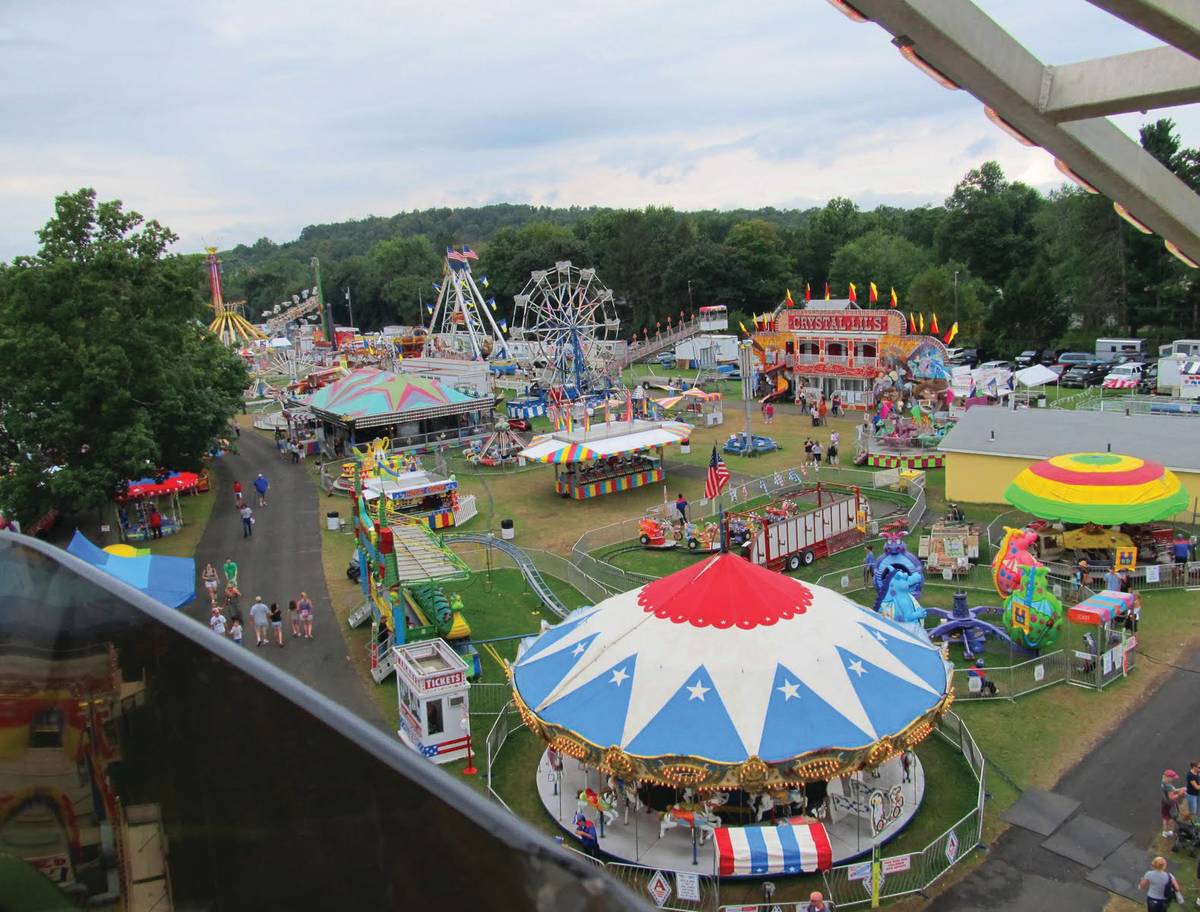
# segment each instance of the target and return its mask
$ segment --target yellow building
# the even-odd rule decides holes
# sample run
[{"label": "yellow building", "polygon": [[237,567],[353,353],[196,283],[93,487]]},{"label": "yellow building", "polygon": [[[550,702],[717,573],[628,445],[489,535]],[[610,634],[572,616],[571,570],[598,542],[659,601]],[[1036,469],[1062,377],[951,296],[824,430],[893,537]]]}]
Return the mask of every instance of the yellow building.
[{"label": "yellow building", "polygon": [[1044,459],[1072,452],[1112,452],[1130,455],[1160,463],[1175,472],[1190,496],[1189,509],[1171,519],[1178,522],[1192,522],[1200,508],[1200,419],[1184,416],[1128,415],[1112,412],[1048,409],[1020,409],[1015,411],[1001,407],[977,407],[969,409],[943,440],[939,448],[945,455],[946,499],[961,503],[1004,503],[1004,491],[1021,470]]}]

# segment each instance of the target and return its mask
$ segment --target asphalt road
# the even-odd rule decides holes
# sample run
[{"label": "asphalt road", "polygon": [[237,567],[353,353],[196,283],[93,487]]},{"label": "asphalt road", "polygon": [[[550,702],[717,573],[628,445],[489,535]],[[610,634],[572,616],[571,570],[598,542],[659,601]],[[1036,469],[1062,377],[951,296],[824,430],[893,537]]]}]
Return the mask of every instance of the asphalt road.
[{"label": "asphalt road", "polygon": [[[220,574],[226,558],[233,557],[239,567],[240,606],[246,628],[243,645],[368,721],[383,727],[383,717],[348,658],[346,643],[332,609],[321,562],[321,525],[326,507],[303,467],[279,457],[272,441],[255,432],[245,432],[238,441],[240,452],[212,461],[212,485],[217,500],[195,556],[198,575],[210,561]],[[277,600],[284,611],[284,648],[272,644],[256,649],[248,608],[259,595],[267,604]],[[298,598],[301,591],[307,592],[314,605],[314,639],[292,638],[286,611],[287,601]],[[239,479],[256,520],[251,538],[243,538],[242,524],[234,505],[233,480]],[[197,580],[197,599],[185,610],[206,624],[210,609],[202,582]],[[269,481],[267,507],[256,507],[252,481],[260,471]],[[349,502],[338,501],[336,505],[345,511]]]},{"label": "asphalt road", "polygon": [[[1162,771],[1169,767],[1183,774],[1198,752],[1193,724],[1200,710],[1200,649],[1181,662],[1182,669],[1171,671],[1152,694],[1080,763],[1066,773],[1052,791],[1081,801],[1078,812],[1133,834],[1130,842],[1145,850],[1160,832],[1159,783]],[[1013,826],[989,849],[987,860],[970,875],[930,903],[928,908],[937,912],[982,912],[986,910],[1033,912],[1069,909],[1073,912],[1101,911],[1111,895],[1083,879],[1089,869],[1040,847],[1044,837]],[[1103,698],[1097,701],[1096,711],[1103,712]],[[1168,857],[1173,870],[1179,858]],[[1139,879],[1144,870],[1130,872]]]}]

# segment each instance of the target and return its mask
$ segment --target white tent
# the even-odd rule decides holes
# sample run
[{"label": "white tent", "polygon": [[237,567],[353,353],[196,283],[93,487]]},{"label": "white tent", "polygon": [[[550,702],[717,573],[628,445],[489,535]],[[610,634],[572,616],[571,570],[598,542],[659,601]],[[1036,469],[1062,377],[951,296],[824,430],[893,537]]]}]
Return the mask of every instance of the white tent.
[{"label": "white tent", "polygon": [[1048,367],[1038,364],[1020,370],[1015,373],[1016,380],[1024,387],[1031,388],[1055,382],[1059,379],[1059,375]]}]

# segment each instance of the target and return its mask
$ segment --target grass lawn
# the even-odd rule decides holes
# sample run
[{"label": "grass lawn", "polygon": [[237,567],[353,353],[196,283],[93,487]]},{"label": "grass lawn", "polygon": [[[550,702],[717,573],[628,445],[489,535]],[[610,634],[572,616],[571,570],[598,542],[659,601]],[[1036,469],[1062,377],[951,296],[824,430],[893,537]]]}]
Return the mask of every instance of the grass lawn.
[{"label": "grass lawn", "polygon": [[183,521],[183,527],[178,533],[156,540],[131,543],[138,548],[149,548],[152,553],[156,554],[179,557],[193,557],[215,505],[216,492],[210,491],[180,498]]}]

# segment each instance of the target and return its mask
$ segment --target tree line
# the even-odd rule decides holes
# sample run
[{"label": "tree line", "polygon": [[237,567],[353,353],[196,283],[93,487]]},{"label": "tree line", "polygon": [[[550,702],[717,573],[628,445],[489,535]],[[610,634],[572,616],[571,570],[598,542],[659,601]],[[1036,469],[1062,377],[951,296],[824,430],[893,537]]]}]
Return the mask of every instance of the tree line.
[{"label": "tree line", "polygon": [[[628,336],[704,305],[726,304],[734,321],[777,307],[788,288],[799,302],[807,285],[815,299],[823,296],[827,281],[833,297],[846,297],[849,282],[858,285],[860,305],[866,306],[868,282],[877,283],[882,307],[894,287],[903,310],[938,316],[943,327],[959,321],[958,345],[975,345],[1000,356],[1028,347],[1088,347],[1098,335],[1142,336],[1156,342],[1200,333],[1200,289],[1192,271],[1166,251],[1160,238],[1140,235],[1114,212],[1110,200],[1069,185],[1046,194],[1008,177],[990,160],[964,175],[942,206],[862,208],[841,196],[819,208],[686,212],[657,207],[635,210],[497,205],[474,208],[425,210],[306,228],[297,240],[279,245],[267,239],[222,253],[227,299],[245,298],[252,320],[312,282],[310,257],[321,257],[325,298],[344,307],[344,289],[350,289],[355,323],[363,330],[420,323],[434,295],[446,246],[470,244],[481,256],[473,271],[486,275],[503,316],[533,271],[565,259],[593,268],[621,304],[622,334]],[[1182,146],[1172,121],[1163,118],[1141,129],[1141,144],[1193,188],[1200,187],[1200,151]],[[334,313],[340,324],[350,321],[347,309]]]}]

